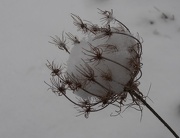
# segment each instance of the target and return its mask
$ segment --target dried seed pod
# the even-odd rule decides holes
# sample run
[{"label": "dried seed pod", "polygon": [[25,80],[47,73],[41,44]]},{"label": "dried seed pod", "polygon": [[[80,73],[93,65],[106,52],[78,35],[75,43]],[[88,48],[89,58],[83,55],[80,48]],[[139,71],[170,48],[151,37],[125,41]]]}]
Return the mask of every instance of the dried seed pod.
[{"label": "dried seed pod", "polygon": [[[156,112],[146,101],[147,96],[145,96],[139,91],[138,87],[140,83],[139,80],[142,76],[141,67],[142,65],[141,60],[142,48],[141,41],[137,38],[133,36],[128,28],[120,21],[113,17],[113,10],[109,11],[104,11],[99,9],[100,13],[104,17],[100,19],[106,24],[101,27],[97,26],[90,22],[84,23],[79,16],[72,14],[71,16],[74,21],[74,25],[85,34],[88,34],[80,41],[74,36],[70,33],[67,35],[74,45],[70,53],[67,48],[66,44],[66,40],[63,34],[61,40],[57,35],[56,38],[52,37],[53,42],[49,42],[54,44],[60,49],[65,51],[70,54],[67,65],[67,72],[62,72],[63,67],[54,65],[53,61],[51,65],[49,60],[47,66],[52,72],[52,77],[50,80],[52,85],[50,85],[45,82],[55,94],[58,94],[59,96],[63,96],[78,107],[79,115],[83,115],[88,119],[90,112],[96,112],[102,110],[111,104],[119,109],[115,111],[115,115],[119,115],[122,111],[122,107],[125,107],[124,111],[125,110],[130,107],[136,110],[141,112],[141,118],[143,109],[142,105],[144,105],[163,123],[176,138],[180,138],[174,131]],[[65,92],[71,90],[77,99],[82,99],[77,101],[74,100]],[[112,26],[111,23],[113,21],[119,26]],[[76,96],[82,97],[78,98]]]},{"label": "dried seed pod", "polygon": [[[99,9],[99,13],[103,16],[100,20],[104,22],[102,26],[100,26],[88,21],[84,21],[78,16],[74,14],[70,14],[73,19],[74,25],[85,34],[85,37],[80,40],[75,36],[70,33],[65,33],[74,46],[69,52],[66,45],[67,44],[66,40],[63,34],[61,40],[59,37],[53,38],[53,42],[49,43],[55,44],[59,49],[64,50],[69,53],[69,58],[67,62],[67,66],[66,71],[62,72],[63,67],[54,65],[54,63],[47,65],[55,79],[51,79],[52,86],[49,85],[51,90],[55,93],[59,93],[59,95],[64,95],[67,99],[80,108],[79,112],[85,115],[85,117],[88,117],[90,112],[94,112],[99,111],[105,108],[109,105],[114,105],[120,109],[116,111],[119,115],[122,106],[131,107],[135,105],[141,110],[141,102],[131,93],[136,93],[144,98],[143,94],[138,90],[138,81],[142,75],[141,68],[142,64],[141,61],[142,47],[139,38],[134,37],[126,26],[118,20],[113,16],[113,11],[104,11]],[[71,99],[65,91],[67,90],[71,90],[75,97],[81,98],[83,100],[81,102],[77,101]],[[125,104],[128,93],[131,98],[131,102]]]}]

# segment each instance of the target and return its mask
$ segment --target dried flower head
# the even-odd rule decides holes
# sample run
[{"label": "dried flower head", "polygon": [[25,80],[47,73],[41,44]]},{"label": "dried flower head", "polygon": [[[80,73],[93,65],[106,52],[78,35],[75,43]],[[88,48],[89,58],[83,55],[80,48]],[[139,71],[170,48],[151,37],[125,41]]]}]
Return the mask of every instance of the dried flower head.
[{"label": "dried flower head", "polygon": [[[52,85],[53,86],[49,85],[51,90],[59,95],[64,95],[67,99],[80,108],[79,112],[85,115],[86,119],[88,117],[90,112],[96,112],[101,110],[105,108],[110,105],[114,105],[120,109],[115,112],[119,114],[122,111],[121,108],[126,105],[126,107],[134,107],[135,104],[141,111],[140,101],[135,95],[134,93],[139,94],[143,100],[144,98],[143,94],[138,90],[138,81],[142,75],[141,68],[141,60],[142,48],[141,43],[138,38],[137,38],[132,35],[127,27],[113,16],[113,10],[109,11],[105,11],[98,9],[100,14],[102,15],[101,21],[103,22],[103,26],[100,26],[89,21],[84,21],[78,16],[74,14],[71,14],[75,26],[84,33],[87,34],[86,39],[79,40],[77,36],[75,36],[70,33],[65,33],[74,46],[71,50],[71,54],[67,47],[67,41],[63,32],[61,40],[58,36],[52,37],[53,42],[49,42],[54,44],[60,49],[65,51],[70,54],[69,59],[67,63],[67,69],[65,72],[63,66],[58,66],[48,61],[47,67],[51,70],[51,75],[54,77],[50,79]],[[67,89],[71,91],[77,96],[82,98],[82,100],[75,101],[68,97],[66,93]],[[128,96],[131,97],[131,103],[125,104]],[[136,76],[140,73],[139,77]]]},{"label": "dried flower head", "polygon": [[71,14],[72,19],[73,17],[74,23],[73,21],[74,25],[78,28],[78,32],[80,29],[83,33],[87,33],[88,31],[88,29],[87,24],[82,21],[80,17],[74,14]]},{"label": "dried flower head", "polygon": [[81,79],[80,77],[76,76],[72,73],[73,74],[68,74],[67,72],[67,76],[65,81],[63,81],[67,83],[67,81],[71,83],[68,83],[68,88],[74,92],[80,90],[78,89],[83,89],[86,83],[87,82],[83,80],[85,79]]},{"label": "dried flower head", "polygon": [[48,64],[47,62],[46,66],[52,71],[51,74],[53,76],[59,76],[63,73],[63,69],[66,68],[61,65],[59,66],[55,64],[54,65],[54,60],[51,64],[47,59]]},{"label": "dried flower head", "polygon": [[85,118],[88,118],[91,111],[92,112],[93,111],[90,105],[85,105],[87,106],[78,107],[81,109],[78,109],[78,111],[80,114],[76,116],[84,115]]},{"label": "dried flower head", "polygon": [[48,89],[51,89],[53,93],[57,94],[59,96],[65,95],[66,93],[67,87],[66,89],[64,82],[63,84],[60,78],[55,79],[57,78],[53,77],[50,79],[52,85],[50,85],[46,83],[46,84],[51,87]]},{"label": "dried flower head", "polygon": [[107,40],[113,35],[113,31],[111,29],[110,25],[109,25],[105,26],[106,27],[101,28],[101,32],[95,36],[97,37],[94,38],[94,40],[99,39],[107,39]]},{"label": "dried flower head", "polygon": [[110,69],[107,69],[107,71],[100,70],[101,74],[101,77],[106,81],[113,81],[112,77],[112,73]]},{"label": "dried flower head", "polygon": [[111,23],[114,19],[113,15],[113,11],[111,8],[111,11],[105,11],[107,10],[104,11],[100,9],[98,9],[100,14],[104,16],[104,17],[101,18],[101,20],[103,23],[110,24],[110,21]]},{"label": "dried flower head", "polygon": [[88,81],[94,81],[95,79],[95,75],[94,71],[88,64],[84,62],[84,66],[82,65],[79,66],[81,67],[76,66],[77,69],[76,70],[84,77],[86,77],[84,78]]},{"label": "dried flower head", "polygon": [[[72,103],[78,107],[79,115],[83,115],[88,119],[90,112],[97,112],[104,109],[110,105],[117,107],[117,110],[115,110],[115,114],[111,114],[111,116],[118,115],[122,112],[129,108],[131,108],[141,112],[141,118],[142,114],[143,106],[145,106],[167,127],[176,138],[180,138],[172,129],[151,107],[146,101],[147,96],[144,96],[138,87],[140,84],[139,80],[142,75],[141,67],[142,67],[141,59],[142,51],[142,43],[139,36],[135,37],[125,25],[113,16],[113,10],[109,11],[105,11],[98,9],[100,14],[104,17],[101,18],[102,26],[97,25],[90,22],[89,21],[83,22],[81,18],[75,14],[71,14],[73,21],[74,25],[86,35],[81,41],[75,36],[70,33],[65,33],[74,46],[71,50],[71,54],[68,49],[66,38],[64,37],[64,33],[62,33],[62,38],[57,37],[59,36],[52,37],[52,44],[56,45],[60,50],[65,50],[69,55],[66,71],[64,71],[64,67],[62,65],[58,66],[48,61],[47,67],[51,70],[51,80],[50,78],[51,85],[45,82],[54,93],[60,96],[63,96]],[[74,94],[75,98],[73,100],[72,96],[67,95],[70,94]],[[73,93],[67,92],[67,90]]]},{"label": "dried flower head", "polygon": [[94,46],[90,43],[89,42],[90,50],[84,49],[83,47],[84,51],[81,51],[90,58],[87,59],[88,62],[92,62],[97,64],[95,65],[99,64],[99,63],[103,58],[102,57],[103,51],[100,47],[96,47]]},{"label": "dried flower head", "polygon": [[95,35],[101,31],[101,28],[96,24],[90,23],[92,22],[88,22],[88,27],[91,33],[95,34]]},{"label": "dried flower head", "polygon": [[57,36],[53,37],[51,36],[53,42],[48,42],[55,45],[59,48],[59,49],[64,50],[68,53],[70,54],[70,53],[66,44],[68,44],[66,42],[66,38],[64,37],[64,33],[62,33],[62,38],[60,38]]}]

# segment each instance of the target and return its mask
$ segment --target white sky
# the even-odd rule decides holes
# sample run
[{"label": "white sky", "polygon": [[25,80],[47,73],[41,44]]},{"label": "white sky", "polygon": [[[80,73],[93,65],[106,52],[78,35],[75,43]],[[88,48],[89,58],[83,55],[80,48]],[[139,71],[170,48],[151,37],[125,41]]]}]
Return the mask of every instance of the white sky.
[{"label": "white sky", "polygon": [[[49,71],[45,65],[47,59],[51,61],[54,60],[59,63],[65,62],[68,57],[65,53],[58,50],[52,45],[48,43],[50,36],[61,35],[62,30],[76,34],[76,29],[73,25],[70,15],[72,13],[76,14],[83,18],[91,21],[97,23],[99,17],[97,8],[104,10],[114,9],[114,16],[128,26],[131,31],[135,34],[138,32],[144,41],[143,46],[143,76],[140,81],[141,82],[140,89],[145,95],[148,91],[150,84],[152,85],[149,96],[153,101],[147,100],[152,106],[169,124],[180,136],[180,93],[179,89],[180,83],[180,61],[179,63],[180,55],[180,1],[178,0],[118,0],[23,0],[1,0],[0,3],[0,94],[0,138],[58,138],[60,137],[65,138],[115,138],[119,137],[134,138],[150,138],[154,137],[161,138],[169,138],[174,136],[153,116],[153,114],[144,107],[142,122],[140,122],[140,113],[132,109],[125,111],[122,116],[110,117],[110,113],[114,110],[108,108],[100,112],[90,114],[90,118],[86,119],[82,116],[76,117],[78,113],[74,108],[74,106],[63,97],[56,96],[51,91],[47,91],[48,87],[44,84],[44,80],[49,82]],[[160,17],[163,12],[170,17],[174,14],[175,20],[164,20]],[[153,26],[148,22],[154,21]],[[157,7],[160,11],[156,10]]]}]

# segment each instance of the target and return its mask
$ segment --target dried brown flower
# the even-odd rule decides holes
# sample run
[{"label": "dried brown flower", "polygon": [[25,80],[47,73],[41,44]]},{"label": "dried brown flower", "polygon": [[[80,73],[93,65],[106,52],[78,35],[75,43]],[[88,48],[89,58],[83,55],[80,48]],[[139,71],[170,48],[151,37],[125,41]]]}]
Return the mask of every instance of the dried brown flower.
[{"label": "dried brown flower", "polygon": [[64,50],[68,53],[70,54],[70,53],[66,44],[68,44],[66,42],[66,38],[64,37],[64,33],[62,33],[62,38],[60,38],[57,36],[53,37],[51,36],[53,42],[48,42],[55,45],[59,48],[59,49]]},{"label": "dried brown flower", "polygon": [[82,21],[80,17],[74,14],[71,14],[72,19],[73,17],[74,22],[73,22],[76,27],[78,28],[78,32],[80,29],[83,33],[87,33],[89,29],[88,30],[87,24]]},{"label": "dried brown flower", "polygon": [[60,76],[63,72],[64,67],[62,65],[58,66],[59,65],[54,64],[54,60],[51,64],[47,59],[48,64],[45,65],[52,71],[51,74],[53,76]]}]

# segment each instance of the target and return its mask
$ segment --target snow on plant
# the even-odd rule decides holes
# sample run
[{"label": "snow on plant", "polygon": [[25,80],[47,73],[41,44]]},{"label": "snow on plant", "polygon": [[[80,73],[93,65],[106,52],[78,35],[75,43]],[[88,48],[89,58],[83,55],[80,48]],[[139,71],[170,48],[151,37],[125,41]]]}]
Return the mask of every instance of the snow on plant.
[{"label": "snow on plant", "polygon": [[[47,66],[52,71],[51,75],[52,75],[51,81],[52,85],[51,90],[59,95],[63,95],[71,101],[66,94],[71,90],[75,96],[78,96],[79,101],[73,101],[73,103],[81,108],[82,112],[84,111],[85,117],[88,117],[89,113],[92,112],[98,111],[112,104],[118,107],[120,110],[116,113],[121,113],[121,107],[125,105],[129,107],[132,106],[137,105],[141,111],[141,104],[139,100],[132,94],[132,92],[142,96],[143,99],[143,94],[138,90],[139,80],[141,76],[141,62],[142,46],[140,40],[133,36],[127,27],[113,17],[113,12],[99,10],[103,17],[102,19],[103,25],[100,27],[88,21],[84,22],[79,16],[73,14],[71,15],[74,21],[74,25],[81,31],[85,34],[85,37],[80,40],[75,36],[70,33],[66,33],[66,37],[63,32],[61,38],[57,37],[59,36],[52,37],[52,42],[51,43],[56,45],[59,49],[64,50],[69,54],[69,58],[67,62],[67,66],[66,70],[62,71],[65,67],[55,65],[54,62],[50,63],[49,60]],[[69,51],[66,44],[67,38],[73,42],[74,47]],[[128,94],[131,98],[131,103],[125,104]]]},{"label": "snow on plant", "polygon": [[[66,33],[66,36],[63,31],[61,38],[57,36],[53,37],[50,43],[54,44],[61,50],[63,50],[69,54],[69,58],[66,66],[61,65],[59,66],[52,62],[52,63],[48,61],[47,66],[51,71],[51,84],[52,85],[48,84],[51,90],[57,95],[66,97],[67,99],[78,107],[79,115],[85,114],[84,115],[87,119],[90,113],[99,111],[105,108],[111,104],[119,109],[115,111],[117,116],[122,112],[122,108],[126,109],[130,107],[142,112],[142,105],[144,105],[150,109],[156,117],[159,117],[157,113],[147,104],[146,99],[147,96],[144,96],[142,92],[138,89],[139,84],[140,84],[139,80],[142,75],[141,69],[142,65],[141,61],[142,49],[142,42],[139,36],[135,37],[125,25],[113,16],[113,11],[104,11],[99,9],[99,13],[104,17],[101,18],[102,24],[101,26],[94,24],[89,21],[85,21],[75,14],[71,14],[74,24],[78,30],[83,32],[84,36],[81,40],[76,36],[70,33]],[[67,45],[67,40],[71,41],[74,46],[70,51]],[[164,120],[159,120],[163,123]],[[74,98],[71,97],[74,95]]]}]

